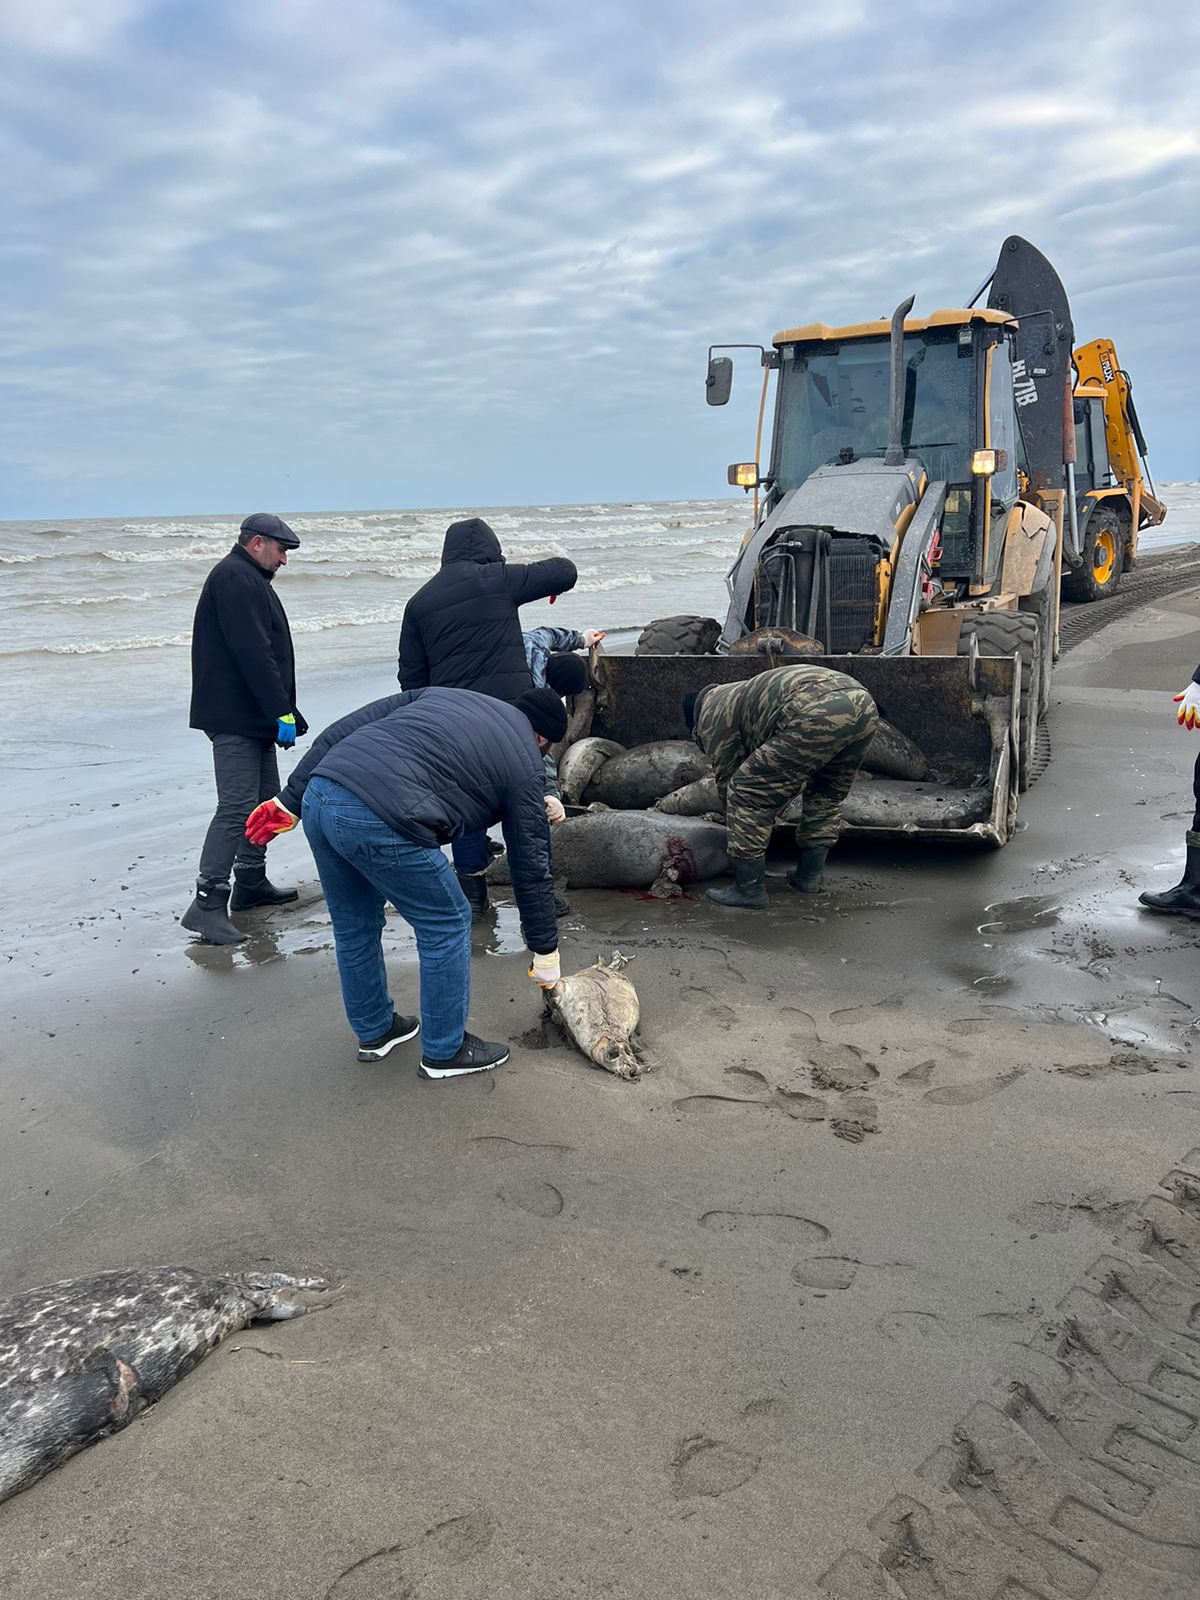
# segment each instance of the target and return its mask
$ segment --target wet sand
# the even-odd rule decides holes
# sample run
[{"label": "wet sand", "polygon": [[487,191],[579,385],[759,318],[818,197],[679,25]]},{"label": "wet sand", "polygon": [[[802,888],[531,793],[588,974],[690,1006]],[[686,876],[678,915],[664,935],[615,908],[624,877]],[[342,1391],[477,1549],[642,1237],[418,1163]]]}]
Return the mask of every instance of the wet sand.
[{"label": "wet sand", "polygon": [[[1063,659],[1053,682],[1051,767],[1022,802],[1023,830],[1005,851],[979,855],[842,848],[822,901],[801,900],[776,877],[765,916],[623,894],[578,893],[562,936],[568,970],[616,946],[632,956],[653,1072],[637,1086],[611,1079],[542,1037],[510,904],[477,937],[473,1025],[515,1043],[511,1063],[491,1078],[438,1086],[415,1078],[416,1045],[373,1067],[356,1064],[338,999],[329,928],[302,840],[273,847],[272,876],[307,884],[302,906],[264,918],[237,954],[187,946],[177,925],[211,798],[201,740],[151,723],[106,726],[69,783],[58,751],[11,774],[16,803],[1,865],[8,888],[0,1140],[3,1292],[60,1277],[149,1262],[325,1270],[345,1286],[331,1311],[235,1336],[145,1416],[0,1509],[0,1591],[14,1599],[266,1593],[358,1600],[387,1596],[811,1597],[843,1592],[828,1575],[894,1495],[938,1503],[922,1464],[997,1385],[1098,1255],[1137,1247],[1143,1197],[1200,1139],[1196,1066],[1200,927],[1138,913],[1136,890],[1177,880],[1196,741],[1173,727],[1166,702],[1200,660],[1200,595],[1121,618]],[[389,687],[332,680],[304,699],[312,725]],[[398,1004],[412,998],[412,943],[394,920],[386,936]],[[861,1595],[928,1592],[862,1578]],[[1134,1578],[1104,1594],[1167,1597]]]}]

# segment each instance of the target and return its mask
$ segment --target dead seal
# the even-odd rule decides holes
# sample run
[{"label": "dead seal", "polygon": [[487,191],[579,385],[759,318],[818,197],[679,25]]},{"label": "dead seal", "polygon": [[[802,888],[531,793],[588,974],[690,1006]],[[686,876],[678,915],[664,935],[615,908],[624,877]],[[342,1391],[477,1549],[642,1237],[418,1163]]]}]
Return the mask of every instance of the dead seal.
[{"label": "dead seal", "polygon": [[665,814],[681,816],[702,816],[721,813],[722,807],[717,781],[714,775],[710,774],[667,794],[656,802],[654,809]]},{"label": "dead seal", "polygon": [[561,756],[558,766],[559,786],[563,801],[568,804],[580,803],[584,791],[608,760],[624,753],[625,747],[613,741],[597,737],[587,737],[570,744]]},{"label": "dead seal", "polygon": [[[670,873],[678,884],[715,877],[729,870],[725,827],[702,819],[646,812],[613,810],[573,816],[553,827],[554,874],[565,877],[568,888],[648,888]],[[487,877],[492,884],[510,883],[506,857],[501,856],[488,868]]]},{"label": "dead seal", "polygon": [[691,740],[663,740],[637,746],[606,761],[583,794],[584,803],[595,801],[620,809],[646,809],[666,795],[709,774],[712,767],[706,755]]},{"label": "dead seal", "polygon": [[0,1304],[0,1501],[25,1489],[71,1455],[131,1422],[143,1407],[154,1403],[228,1334],[258,1320],[281,1320],[303,1314],[328,1287],[324,1280],[276,1273],[219,1277],[182,1268],[164,1267],[105,1274],[31,1289]]},{"label": "dead seal", "polygon": [[609,963],[599,956],[595,965],[566,977],[545,994],[547,1012],[584,1056],[607,1071],[627,1080],[638,1080],[645,1069],[635,1039],[640,1023],[640,1005],[633,983],[622,974],[630,959],[615,950]]},{"label": "dead seal", "polygon": [[892,724],[881,718],[863,761],[863,767],[868,771],[896,779],[923,782],[931,776],[928,760],[916,744]]}]

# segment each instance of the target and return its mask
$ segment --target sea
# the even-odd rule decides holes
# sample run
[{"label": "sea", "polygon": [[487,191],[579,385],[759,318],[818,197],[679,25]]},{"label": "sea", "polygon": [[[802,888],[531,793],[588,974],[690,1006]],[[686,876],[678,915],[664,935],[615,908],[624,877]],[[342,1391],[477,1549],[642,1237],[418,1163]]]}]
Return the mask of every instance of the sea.
[{"label": "sea", "polygon": [[[727,498],[681,502],[282,513],[303,541],[275,580],[294,634],[301,694],[306,676],[359,666],[393,671],[403,604],[437,569],[445,527],[466,515],[485,516],[514,563],[568,555],[579,568],[579,583],[554,603],[537,602],[522,611],[526,626],[600,627],[627,641],[650,619],[682,612],[724,617],[727,575],[752,517],[748,498]],[[186,723],[191,620],[205,575],[235,540],[240,514],[0,523],[0,689],[9,727],[33,723],[50,708],[82,707],[93,724],[101,711],[175,706]],[[1143,550],[1200,540],[1200,483],[1160,484],[1169,511],[1165,523],[1142,534]]]}]

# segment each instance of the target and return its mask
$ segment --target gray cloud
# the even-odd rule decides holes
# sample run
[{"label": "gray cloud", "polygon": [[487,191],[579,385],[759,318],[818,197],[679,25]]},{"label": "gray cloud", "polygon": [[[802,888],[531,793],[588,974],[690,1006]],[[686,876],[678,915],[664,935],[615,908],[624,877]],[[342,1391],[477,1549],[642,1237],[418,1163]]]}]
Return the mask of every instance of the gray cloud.
[{"label": "gray cloud", "polygon": [[622,0],[576,18],[549,4],[508,8],[271,0],[188,9],[124,0],[54,0],[33,10],[0,0],[0,45],[15,65],[0,92],[0,155],[6,192],[1,445],[9,514],[231,507],[252,500],[314,506],[662,497],[721,492],[724,462],[745,452],[756,410],[757,373],[740,367],[734,406],[716,415],[702,405],[703,350],[714,339],[764,340],[785,324],[878,315],[915,288],[922,310],[966,299],[1011,230],[1028,234],[1054,259],[1072,293],[1079,334],[1111,333],[1132,370],[1159,472],[1196,475],[1182,358],[1197,268],[1196,26],[1165,7],[988,5],[844,3],[657,6],[650,17]]}]

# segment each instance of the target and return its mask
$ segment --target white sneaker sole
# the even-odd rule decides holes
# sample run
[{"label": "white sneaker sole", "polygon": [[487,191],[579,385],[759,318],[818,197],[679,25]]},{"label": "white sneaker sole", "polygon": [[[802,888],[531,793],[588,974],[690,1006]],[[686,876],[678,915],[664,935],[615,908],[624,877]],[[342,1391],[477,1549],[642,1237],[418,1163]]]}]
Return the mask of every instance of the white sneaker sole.
[{"label": "white sneaker sole", "polygon": [[359,1047],[357,1058],[360,1062],[365,1062],[383,1059],[398,1045],[408,1041],[417,1036],[419,1029],[419,1024],[409,1031],[387,1040],[384,1044],[370,1048]]},{"label": "white sneaker sole", "polygon": [[468,1075],[473,1075],[493,1070],[508,1061],[510,1052],[506,1051],[502,1057],[486,1064],[466,1066],[453,1066],[427,1063],[422,1059],[419,1068],[419,1075],[428,1079],[442,1079]]}]

